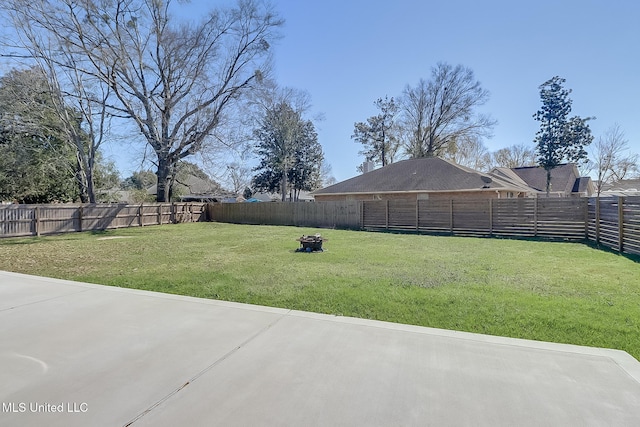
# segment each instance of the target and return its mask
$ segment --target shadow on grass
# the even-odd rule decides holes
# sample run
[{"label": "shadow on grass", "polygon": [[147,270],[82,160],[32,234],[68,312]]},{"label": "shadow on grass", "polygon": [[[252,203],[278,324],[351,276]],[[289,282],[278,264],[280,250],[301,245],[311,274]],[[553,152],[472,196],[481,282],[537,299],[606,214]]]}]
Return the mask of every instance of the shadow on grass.
[{"label": "shadow on grass", "polygon": [[39,243],[41,243],[45,240],[41,237],[35,237],[29,236],[27,237],[15,237],[3,239],[0,239],[0,245],[25,245]]},{"label": "shadow on grass", "polygon": [[636,255],[627,253],[621,253],[607,246],[601,245],[596,243],[592,241],[585,241],[584,243],[588,246],[594,249],[609,253],[626,258],[636,263],[640,263],[640,255]]},{"label": "shadow on grass", "polygon": [[388,234],[395,234],[408,235],[406,234],[433,236],[452,237],[468,237],[484,239],[509,240],[537,242],[555,242],[568,243],[583,244],[594,249],[602,251],[626,258],[636,263],[640,263],[640,255],[636,255],[627,253],[621,253],[607,246],[597,244],[593,241],[586,239],[576,239],[556,238],[543,236],[541,237],[519,236],[511,236],[491,235],[482,233],[474,234],[465,234],[446,232],[426,232],[422,230],[418,231],[414,230],[380,229],[370,229],[364,231]]},{"label": "shadow on grass", "polygon": [[88,234],[92,236],[107,236],[113,234],[113,230],[104,229],[106,230],[96,230],[85,232],[68,232],[53,234],[49,234],[41,236],[29,236],[0,238],[0,245],[26,245],[51,242],[56,241],[73,241],[82,240],[83,236]]}]

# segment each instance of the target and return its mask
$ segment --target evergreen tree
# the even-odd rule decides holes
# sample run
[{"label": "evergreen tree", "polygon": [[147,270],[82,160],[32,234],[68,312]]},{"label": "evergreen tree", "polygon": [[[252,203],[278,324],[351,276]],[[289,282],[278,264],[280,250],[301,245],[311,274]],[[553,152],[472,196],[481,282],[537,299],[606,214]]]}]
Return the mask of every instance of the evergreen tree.
[{"label": "evergreen tree", "polygon": [[563,88],[565,79],[556,76],[539,86],[542,106],[533,116],[535,120],[540,122],[540,128],[534,139],[539,166],[544,168],[547,173],[546,186],[547,198],[551,190],[550,183],[552,170],[564,162],[572,162],[577,163],[588,158],[584,147],[592,143],[593,137],[587,122],[593,118],[582,118],[578,116],[569,117],[571,110],[572,100],[568,97],[572,90]]},{"label": "evergreen tree", "polygon": [[41,73],[36,69],[12,70],[0,79],[0,200],[30,203],[66,202],[75,200],[79,196],[75,168],[76,160],[73,150],[66,142],[62,124],[54,111],[48,86]]},{"label": "evergreen tree", "polygon": [[256,153],[261,161],[255,169],[258,173],[253,180],[254,189],[270,192],[279,192],[284,202],[288,193],[292,200],[296,200],[301,190],[311,191],[319,186],[320,169],[323,158],[322,150],[317,140],[317,134],[312,121],[303,119],[301,113],[297,111],[287,102],[280,102],[266,110],[265,114],[254,134],[257,142]]},{"label": "evergreen tree", "polygon": [[375,102],[376,107],[380,110],[379,114],[368,118],[366,122],[359,122],[354,124],[354,134],[350,137],[357,142],[362,144],[365,148],[358,153],[364,155],[366,161],[372,161],[383,166],[392,163],[399,147],[398,126],[395,118],[399,111],[399,107],[392,97],[391,99],[385,97],[384,99],[380,98]]}]

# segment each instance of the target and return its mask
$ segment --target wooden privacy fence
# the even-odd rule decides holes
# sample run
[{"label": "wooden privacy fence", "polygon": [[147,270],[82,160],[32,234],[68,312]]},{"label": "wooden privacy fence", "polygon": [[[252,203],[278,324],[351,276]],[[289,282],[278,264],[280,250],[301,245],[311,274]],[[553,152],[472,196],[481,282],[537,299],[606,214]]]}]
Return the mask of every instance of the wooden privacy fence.
[{"label": "wooden privacy fence", "polygon": [[362,229],[412,230],[421,232],[469,235],[516,237],[541,237],[574,240],[588,240],[623,253],[640,255],[640,196],[635,197],[544,199],[523,198],[513,199],[386,201],[360,201],[297,203],[240,203],[216,204],[192,203],[150,204],[96,204],[74,205],[59,204],[39,205],[0,205],[0,237],[14,237],[96,230],[210,220],[235,223]]},{"label": "wooden privacy fence", "polygon": [[0,237],[36,236],[49,234],[156,225],[184,222],[194,222],[206,220],[206,203],[168,203],[166,204],[59,204],[33,205],[0,205]]},{"label": "wooden privacy fence", "polygon": [[363,215],[362,228],[369,229],[410,230],[458,235],[504,236],[527,237],[542,237],[584,240],[586,236],[587,199],[553,199],[515,198],[513,199],[491,199],[429,200],[407,201],[400,200],[370,201],[363,202]]},{"label": "wooden privacy fence", "polygon": [[282,203],[278,202],[262,203],[213,203],[208,205],[208,217],[214,221],[244,224],[261,224],[340,228],[361,229],[361,203],[356,201],[347,201],[345,202],[316,202]]},{"label": "wooden privacy fence", "polygon": [[298,203],[272,203],[210,204],[207,209],[210,220],[233,223],[284,225],[380,230],[400,230],[459,235],[514,237],[536,237],[582,241],[588,240],[624,253],[640,255],[640,197],[619,198],[557,198],[551,199],[541,198],[434,200],[405,201],[401,200]]},{"label": "wooden privacy fence", "polygon": [[588,239],[602,245],[613,249],[621,253],[640,255],[640,195],[631,197],[601,198],[590,198],[588,205]]}]

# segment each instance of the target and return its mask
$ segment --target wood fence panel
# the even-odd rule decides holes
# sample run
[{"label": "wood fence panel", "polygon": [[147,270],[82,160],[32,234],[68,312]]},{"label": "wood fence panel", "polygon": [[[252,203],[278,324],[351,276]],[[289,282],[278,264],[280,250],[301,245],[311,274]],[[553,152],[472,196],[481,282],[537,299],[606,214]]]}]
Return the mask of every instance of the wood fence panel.
[{"label": "wood fence panel", "polygon": [[636,255],[640,255],[640,196],[628,197],[624,198],[623,215],[623,252]]},{"label": "wood fence panel", "polygon": [[365,201],[363,204],[363,228],[387,228],[387,205],[386,201]]},{"label": "wood fence panel", "polygon": [[360,228],[361,216],[360,203],[356,201],[346,202],[321,202],[311,203],[307,202],[287,203],[279,202],[257,203],[212,203],[207,206],[207,210],[210,220],[214,221],[244,224],[255,224],[284,225],[339,228]]},{"label": "wood fence panel", "polygon": [[508,237],[535,237],[537,232],[536,225],[536,199],[524,198],[513,198],[511,199],[494,199],[492,207],[492,232],[494,235]]},{"label": "wood fence panel", "polygon": [[49,234],[58,234],[79,231],[81,227],[79,212],[79,205],[64,205],[40,205],[37,207],[38,211],[38,234],[44,235]]},{"label": "wood fence panel", "polygon": [[587,200],[582,198],[551,199],[538,199],[537,222],[537,235],[540,236],[554,238],[558,237],[569,239],[581,240],[586,238],[585,229],[585,224],[587,220],[586,213],[586,206]]},{"label": "wood fence panel", "polygon": [[137,205],[115,204],[59,204],[37,205],[0,205],[0,237],[14,237],[54,234],[71,232],[108,229],[172,223],[175,217],[182,222],[201,221],[206,220],[205,203],[181,203],[179,204],[147,204]]},{"label": "wood fence panel", "polygon": [[422,231],[439,233],[451,231],[451,203],[447,200],[418,200],[418,229]]},{"label": "wood fence panel", "polygon": [[294,212],[294,225],[299,226],[352,228],[355,229],[360,228],[360,203],[355,201],[346,203],[340,202],[296,203],[291,204]]},{"label": "wood fence panel", "polygon": [[9,237],[15,237],[35,235],[36,233],[36,215],[35,205],[2,205],[0,208],[0,236]]},{"label": "wood fence panel", "polygon": [[[620,198],[593,198],[589,200],[589,238],[599,244],[619,251],[621,249],[619,246],[620,238],[619,231],[620,231],[618,218]],[[596,211],[599,215],[596,221]]]},{"label": "wood fence panel", "polygon": [[389,200],[388,205],[388,215],[384,214],[388,217],[388,228],[403,230],[411,229],[416,230],[416,202],[408,200]]},{"label": "wood fence panel", "polygon": [[464,200],[453,200],[453,233],[463,235],[489,235],[491,228],[489,199],[472,199]]}]

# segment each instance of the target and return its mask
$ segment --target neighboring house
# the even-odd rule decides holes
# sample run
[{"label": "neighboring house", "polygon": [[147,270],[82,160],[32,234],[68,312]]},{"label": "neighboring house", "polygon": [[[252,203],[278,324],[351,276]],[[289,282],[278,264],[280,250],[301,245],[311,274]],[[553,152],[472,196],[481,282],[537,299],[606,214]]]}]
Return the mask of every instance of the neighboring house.
[{"label": "neighboring house", "polygon": [[[204,178],[193,175],[188,175],[180,181],[176,180],[173,191],[177,194],[181,201],[230,201],[232,198],[235,202],[235,197],[231,194],[223,190],[219,184],[208,178]],[[147,189],[148,195],[157,195],[157,186],[155,184]]]},{"label": "neighboring house", "polygon": [[608,184],[603,184],[600,195],[601,197],[620,196],[640,196],[640,179],[628,179],[622,180],[612,183]]},{"label": "neighboring house", "polygon": [[[595,187],[590,177],[580,177],[576,164],[562,164],[551,170],[550,191],[550,197],[590,197],[595,191]],[[530,166],[531,167],[505,168],[499,167],[492,170],[491,175],[500,177],[513,183],[530,187],[537,195],[537,197],[546,197],[546,187],[547,173],[543,168],[536,166]]]},{"label": "neighboring house", "polygon": [[[258,192],[253,195],[251,199],[257,199],[253,201],[264,202],[277,202],[282,200],[281,194],[277,193],[270,193]],[[298,202],[310,202],[314,201],[312,193],[305,191],[300,191],[298,198]],[[286,201],[290,201],[290,197],[287,196]]]},{"label": "neighboring house", "polygon": [[316,201],[361,200],[386,200],[393,199],[400,200],[484,198],[501,198],[530,197],[537,192],[525,184],[496,175],[483,173],[437,157],[410,159],[397,162],[313,192]]},{"label": "neighboring house", "polygon": [[104,202],[109,203],[133,203],[133,198],[130,191],[126,190],[116,189],[105,190],[102,198],[105,199]]}]

